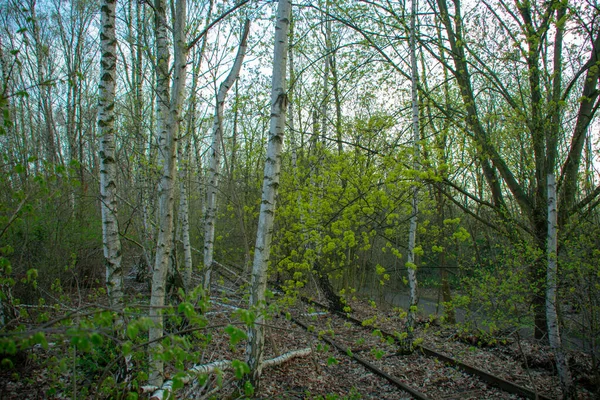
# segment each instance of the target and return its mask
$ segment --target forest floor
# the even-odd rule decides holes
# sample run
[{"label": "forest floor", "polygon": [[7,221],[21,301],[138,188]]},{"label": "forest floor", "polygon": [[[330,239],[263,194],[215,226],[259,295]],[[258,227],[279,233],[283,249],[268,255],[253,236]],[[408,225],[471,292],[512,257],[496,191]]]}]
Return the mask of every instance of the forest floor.
[{"label": "forest floor", "polygon": [[[430,399],[517,399],[522,398],[490,386],[477,378],[418,351],[408,355],[399,355],[397,345],[381,336],[380,331],[399,332],[405,321],[398,310],[361,299],[348,300],[352,316],[362,321],[364,326],[357,326],[336,315],[298,301],[267,321],[265,359],[270,359],[297,350],[309,348],[313,351],[309,356],[294,358],[284,363],[264,370],[259,390],[253,397],[263,399],[409,399],[414,397],[362,365],[348,355],[357,355]],[[513,337],[495,338],[466,333],[455,327],[441,326],[435,318],[420,317],[414,335],[426,347],[531,390],[549,399],[561,399],[558,380],[553,369],[553,356],[547,347],[533,340]],[[0,370],[0,399],[22,399],[91,397],[97,382],[84,379],[73,381],[73,368],[87,368],[80,364],[74,366],[64,365],[49,372],[41,361],[58,356],[63,346],[51,347],[47,352],[38,347],[16,370]],[[233,344],[223,327],[237,323],[236,308],[243,308],[246,301],[237,289],[222,282],[213,289],[210,312],[206,313],[211,341],[202,351],[197,365],[224,360],[244,360],[246,340]],[[176,393],[176,398],[231,398],[243,398],[237,395],[237,381],[231,371],[211,375],[205,382],[192,381]],[[597,398],[598,388],[594,383],[590,356],[579,352],[570,352],[569,357],[580,400]],[[349,351],[343,353],[321,339],[326,337]],[[308,332],[294,321],[310,326]],[[167,371],[167,377],[175,373],[171,366]],[[150,398],[150,393],[143,393],[140,398]],[[56,382],[63,382],[55,389]]]},{"label": "forest floor", "polygon": [[[520,397],[489,386],[477,378],[417,351],[410,355],[399,355],[397,346],[382,338],[378,330],[390,332],[401,330],[404,320],[398,311],[364,300],[349,301],[353,317],[363,321],[364,327],[355,326],[338,316],[327,313],[299,301],[287,311],[294,320],[299,320],[312,328],[310,333],[283,316],[269,320],[267,332],[266,358],[311,346],[313,353],[310,357],[294,359],[282,365],[265,370],[258,398],[274,398],[289,399],[318,398],[407,399],[414,398],[367,369],[348,356],[319,339],[325,335],[347,349],[431,399],[516,399]],[[426,347],[531,390],[550,399],[561,399],[558,379],[553,368],[553,356],[549,348],[531,339],[478,337],[474,334],[466,334],[456,327],[440,326],[435,319],[420,317],[414,334]],[[580,399],[597,398],[590,390],[597,391],[593,386],[591,358],[580,352],[570,352],[570,360]],[[234,356],[243,359],[244,343],[237,350]],[[228,354],[215,352],[213,359],[226,359]]]}]

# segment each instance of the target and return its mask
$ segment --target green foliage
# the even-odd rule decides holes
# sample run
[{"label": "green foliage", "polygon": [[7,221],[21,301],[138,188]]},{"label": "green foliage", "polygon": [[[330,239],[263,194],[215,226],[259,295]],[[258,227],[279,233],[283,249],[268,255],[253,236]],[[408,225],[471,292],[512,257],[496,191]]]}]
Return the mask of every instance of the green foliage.
[{"label": "green foliage", "polygon": [[253,326],[255,321],[257,317],[256,313],[253,311],[248,310],[244,309],[239,309],[237,310],[236,310],[235,314],[240,320],[242,322],[248,326]]},{"label": "green foliage", "polygon": [[371,352],[371,354],[375,359],[380,360],[383,356],[386,353],[382,350],[377,348],[372,348],[370,352]]},{"label": "green foliage", "polygon": [[[47,396],[70,395],[84,396],[98,390],[101,396],[108,397],[136,398],[138,387],[146,381],[148,352],[147,332],[153,321],[142,313],[140,309],[127,307],[120,313],[100,307],[89,307],[79,310],[74,310],[66,315],[58,308],[54,309],[53,322],[43,325],[33,324],[29,316],[21,318],[31,330],[25,330],[25,324],[13,327],[8,335],[0,337],[0,355],[2,368],[15,368],[21,354],[32,354],[35,358],[33,362],[42,364],[46,372],[45,378],[52,389]],[[196,307],[191,307],[186,298],[176,311],[165,309],[166,320],[186,318],[191,321],[186,328],[187,335],[181,335],[177,332],[165,335],[159,355],[160,359],[170,364],[175,371],[173,375],[174,390],[181,387],[186,368],[201,357],[201,349],[210,341],[210,336],[201,334],[207,324],[206,318],[197,310],[205,311],[207,306],[201,295]],[[246,336],[244,332],[236,328],[230,330],[232,342]],[[243,363],[235,363],[238,373],[247,373],[247,366]],[[35,355],[42,350],[45,357],[39,358]],[[76,387],[78,392],[70,392]],[[130,380],[123,380],[127,375]]]},{"label": "green foliage", "polygon": [[225,333],[227,333],[230,337],[230,343],[233,347],[234,346],[241,341],[247,339],[247,337],[246,333],[242,330],[232,325],[228,325],[225,329]]},{"label": "green foliage", "polygon": [[232,363],[232,367],[234,371],[234,374],[238,380],[241,380],[245,375],[250,373],[250,369],[248,365],[245,362],[237,360],[233,360]]},{"label": "green foliage", "polygon": [[600,360],[598,360],[600,321],[600,244],[598,240],[600,233],[600,226],[596,223],[589,221],[574,220],[571,225],[572,233],[565,237],[558,259],[560,275],[559,297],[562,301],[562,309],[561,320],[569,334],[580,339],[590,348],[595,350],[590,353],[597,365]]},{"label": "green foliage", "polygon": [[[13,295],[28,303],[37,302],[39,295],[38,284],[43,291],[49,291],[54,282],[60,281],[62,286],[73,287],[93,287],[103,280],[103,272],[102,254],[96,250],[102,247],[100,217],[93,202],[88,201],[91,193],[85,193],[88,187],[82,188],[79,162],[73,162],[66,166],[46,164],[46,171],[33,173],[29,164],[35,162],[35,158],[30,158],[27,162],[14,164],[10,179],[0,183],[0,242],[0,247],[10,246],[12,251],[3,255],[11,263],[13,276],[18,277],[13,288]],[[10,181],[14,182],[10,189],[5,186]]]}]

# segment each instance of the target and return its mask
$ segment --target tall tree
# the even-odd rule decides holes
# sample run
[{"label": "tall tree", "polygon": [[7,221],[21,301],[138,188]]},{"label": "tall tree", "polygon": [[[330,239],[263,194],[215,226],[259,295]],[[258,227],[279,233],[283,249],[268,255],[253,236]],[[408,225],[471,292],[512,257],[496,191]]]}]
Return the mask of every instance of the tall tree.
[{"label": "tall tree", "polygon": [[[416,238],[417,234],[418,204],[418,186],[414,183],[411,188],[412,194],[412,210],[410,218],[408,241],[407,269],[409,288],[409,307],[406,325],[406,342],[405,351],[412,351],[413,343],[413,333],[418,302],[418,293],[417,266],[415,256]],[[416,47],[417,26],[416,23],[417,0],[411,0],[410,39],[411,88],[412,129],[413,137],[413,150],[412,161],[414,172],[418,171],[419,167],[419,115],[418,92],[418,77]]]},{"label": "tall tree", "polygon": [[558,281],[558,232],[557,189],[555,169],[558,149],[557,143],[560,129],[560,117],[559,113],[562,78],[562,51],[564,32],[566,20],[566,5],[557,5],[556,18],[556,34],[554,46],[554,72],[552,94],[553,111],[551,111],[551,125],[546,143],[547,203],[547,245],[546,254],[547,260],[546,283],[546,313],[549,343],[554,353],[562,391],[565,399],[574,398],[572,382],[567,359],[563,351],[561,337],[558,314],[558,297],[557,293]]},{"label": "tall tree", "polygon": [[157,124],[159,132],[159,152],[162,163],[162,175],[160,179],[158,191],[159,199],[159,228],[153,273],[150,306],[150,314],[153,324],[148,333],[151,343],[149,384],[160,386],[163,381],[163,361],[158,353],[162,350],[159,340],[163,335],[163,323],[162,308],[165,303],[166,279],[173,246],[174,212],[176,171],[177,139],[181,107],[185,85],[188,47],[185,36],[186,14],[186,0],[176,0],[174,11],[173,44],[175,49],[174,54],[172,84],[170,84],[169,60],[170,56],[167,33],[165,5],[164,0],[156,0],[155,5],[155,28],[157,52],[156,60],[157,88]]},{"label": "tall tree", "polygon": [[[557,84],[545,93],[542,77],[562,75],[563,71],[557,68],[563,61],[551,68],[543,61],[549,46],[549,38],[555,37],[564,21],[553,18],[554,12],[561,3],[557,0],[549,1],[538,7],[530,2],[516,2],[513,8],[502,2],[503,9],[499,10],[483,1],[494,19],[500,23],[510,36],[516,47],[516,57],[522,59],[528,83],[527,89],[516,94],[487,61],[476,55],[465,35],[460,0],[453,0],[453,10],[449,9],[447,0],[437,0],[441,18],[450,47],[451,56],[454,64],[451,69],[460,90],[466,115],[466,121],[487,184],[492,194],[493,208],[502,222],[515,221],[516,216],[510,217],[511,208],[505,203],[502,187],[506,188],[512,195],[520,212],[526,219],[525,231],[533,238],[534,247],[543,254],[551,253],[547,247],[548,225],[548,191],[547,180],[550,165],[547,161],[548,153],[556,153],[559,141],[570,142],[566,150],[557,185],[557,222],[559,231],[574,213],[590,204],[600,193],[600,188],[596,188],[587,196],[578,199],[577,188],[583,147],[590,123],[598,108],[598,79],[600,70],[592,66],[598,62],[600,53],[600,31],[589,31],[589,58],[579,69],[565,88]],[[511,111],[513,120],[521,121],[532,148],[532,179],[521,180],[507,155],[500,151],[501,142],[494,137],[494,125],[484,124],[483,108],[474,88],[474,79],[470,71],[474,67],[483,72],[483,76]],[[534,257],[529,273],[533,289],[532,301],[535,323],[535,337],[542,338],[547,332],[547,325],[545,301],[547,257]],[[560,126],[561,140],[551,139],[552,124],[561,120],[553,117],[555,113],[561,115],[565,112],[559,105],[573,94],[579,87],[581,91],[578,109],[574,110],[575,122],[571,127]],[[502,12],[509,16],[520,30],[516,31],[502,22]],[[520,35],[525,36],[525,44],[520,43],[516,38]],[[552,104],[555,98],[560,99],[559,104]],[[570,137],[566,133],[570,129]]]},{"label": "tall tree", "polygon": [[288,36],[292,5],[291,0],[279,0],[275,27],[271,98],[271,112],[268,142],[262,191],[261,205],[258,224],[253,266],[251,280],[249,305],[257,315],[255,323],[248,328],[248,344],[246,352],[247,362],[251,371],[250,381],[257,389],[261,378],[264,347],[264,311],[266,299],[267,270],[269,261],[277,196],[280,178],[281,158],[285,127],[287,102],[286,79],[286,68],[288,52]]},{"label": "tall tree", "polygon": [[120,303],[123,297],[123,287],[121,257],[121,244],[119,234],[119,225],[117,215],[117,170],[115,144],[115,106],[116,60],[115,15],[116,0],[103,0],[101,4],[101,22],[100,41],[101,51],[98,112],[98,135],[100,139],[100,190],[103,232],[103,248],[106,265],[106,284],[110,304],[114,306]]},{"label": "tall tree", "polygon": [[209,171],[206,198],[205,232],[204,239],[204,281],[203,286],[206,291],[210,291],[211,276],[213,260],[214,246],[214,239],[217,205],[216,201],[220,175],[221,153],[223,149],[223,116],[225,100],[228,92],[238,78],[245,56],[247,48],[247,42],[250,26],[250,20],[245,20],[243,31],[238,51],[233,66],[225,80],[220,85],[216,98],[215,112],[211,146],[209,150],[210,154]]},{"label": "tall tree", "polygon": [[29,0],[27,5],[30,15],[27,19],[31,27],[31,33],[33,41],[36,60],[35,65],[37,76],[37,80],[36,84],[39,89],[39,104],[44,121],[43,134],[45,141],[45,145],[46,159],[53,164],[60,163],[62,158],[59,149],[61,148],[56,131],[52,93],[53,80],[49,73],[50,67],[50,44],[41,28],[41,19],[37,13],[37,4],[36,0]]},{"label": "tall tree", "polygon": [[[191,55],[194,60],[192,73],[192,84],[190,90],[190,97],[188,102],[187,129],[186,133],[187,149],[185,155],[182,150],[184,143],[180,143],[179,150],[181,167],[179,173],[180,186],[179,225],[184,254],[184,266],[183,281],[185,290],[188,291],[192,289],[192,256],[191,251],[189,214],[188,185],[189,164],[191,161],[191,150],[193,137],[195,136],[198,101],[197,89],[202,61],[206,47],[207,36],[205,35],[199,48],[195,47],[195,54]],[[213,0],[210,0],[207,5],[208,9],[206,15],[204,26],[208,26],[212,14],[213,4]]]}]

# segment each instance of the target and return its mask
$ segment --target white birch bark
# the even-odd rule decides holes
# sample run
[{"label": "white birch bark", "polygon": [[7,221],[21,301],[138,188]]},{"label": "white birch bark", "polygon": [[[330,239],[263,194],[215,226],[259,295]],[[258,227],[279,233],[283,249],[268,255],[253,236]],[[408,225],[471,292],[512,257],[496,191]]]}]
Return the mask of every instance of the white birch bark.
[{"label": "white birch bark", "polygon": [[[187,374],[179,380],[185,385],[191,381],[199,375],[213,373],[218,370],[223,371],[230,370],[233,364],[231,360],[222,360],[205,364],[195,365],[184,373]],[[270,367],[280,365],[295,358],[306,357],[312,353],[312,349],[309,347],[307,348],[291,351],[274,358],[265,361],[263,366]],[[152,386],[145,386],[141,387],[141,392],[144,393],[153,392],[153,393],[149,400],[160,400],[171,397],[173,389],[173,381],[167,381],[159,388]]]},{"label": "white birch bark", "polygon": [[264,172],[264,177],[255,251],[251,281],[249,305],[257,315],[256,323],[248,328],[248,345],[246,351],[247,362],[251,370],[250,382],[257,388],[259,383],[263,367],[264,335],[264,317],[261,313],[265,306],[265,296],[267,280],[267,272],[276,206],[276,197],[279,185],[281,162],[281,155],[283,143],[287,102],[286,83],[285,79],[288,50],[288,34],[290,22],[291,0],[279,0],[275,30],[271,101],[271,113],[269,137]]},{"label": "white birch bark", "polygon": [[115,19],[116,0],[103,0],[101,4],[101,24],[100,41],[101,51],[98,114],[98,136],[100,140],[100,191],[103,234],[103,249],[106,267],[106,284],[109,301],[112,307],[119,304],[123,301],[123,285],[121,259],[121,246],[117,213],[116,155],[115,146],[114,116],[116,71],[116,52]]},{"label": "white birch bark", "polygon": [[[184,268],[183,275],[184,287],[187,293],[192,289],[192,275],[193,269],[192,248],[190,240],[189,225],[189,207],[187,178],[189,171],[189,163],[191,159],[191,141],[195,131],[197,107],[197,90],[199,77],[203,56],[206,46],[206,36],[205,36],[199,49],[197,55],[193,56],[197,60],[192,71],[192,85],[190,89],[190,94],[187,127],[187,150],[185,156],[180,150],[180,163],[181,167],[179,172],[180,190],[179,221],[180,220],[181,237],[184,253]],[[208,26],[212,13],[213,0],[208,3],[208,9],[204,26]],[[179,143],[179,150],[184,145]]]},{"label": "white birch bark", "polygon": [[189,208],[187,183],[188,175],[188,166],[190,158],[190,144],[188,143],[187,150],[184,155],[183,151],[179,150],[179,162],[181,166],[179,171],[180,193],[179,216],[179,222],[181,234],[181,239],[183,247],[184,258],[183,281],[186,294],[191,289],[192,269],[193,269],[189,227]]},{"label": "white birch bark", "polygon": [[562,45],[564,33],[564,18],[566,14],[566,4],[557,9],[556,14],[557,27],[554,52],[554,60],[553,99],[555,106],[547,141],[547,161],[546,165],[547,171],[547,230],[546,253],[547,257],[545,310],[549,344],[554,354],[561,388],[564,399],[569,399],[574,397],[572,380],[567,360],[563,350],[559,324],[558,311],[559,306],[557,289],[558,279],[558,215],[557,186],[555,172],[560,120],[559,108],[562,79]]},{"label": "white birch bark", "polygon": [[[48,161],[53,164],[61,163],[61,154],[59,150],[61,147],[56,132],[56,126],[54,120],[53,102],[51,100],[51,89],[50,80],[48,73],[49,52],[45,49],[47,43],[42,42],[42,38],[40,30],[39,21],[36,11],[37,4],[37,0],[30,0],[28,6],[31,16],[29,20],[31,24],[31,33],[33,37],[36,59],[36,69],[39,86],[39,105],[44,117],[45,132],[42,134],[45,138],[46,156]],[[112,54],[116,54],[113,50]]]},{"label": "white birch bark", "polygon": [[[323,83],[322,99],[320,107],[321,125],[321,136],[322,143],[326,143],[328,120],[328,109],[327,105],[329,98],[329,79],[331,60],[331,42],[330,38],[331,34],[331,21],[327,15],[325,15],[326,21],[324,22],[325,26],[324,38],[325,42],[325,51],[326,55],[324,58]],[[326,8],[325,12],[329,13],[329,0],[326,3]]]},{"label": "white birch bark", "polygon": [[217,205],[216,201],[220,174],[221,153],[223,145],[223,119],[224,103],[228,92],[238,78],[247,49],[247,41],[250,25],[250,21],[246,20],[242,37],[234,63],[230,72],[226,79],[222,82],[217,93],[212,140],[210,151],[209,176],[207,185],[206,202],[205,228],[204,241],[204,279],[203,286],[205,291],[209,292],[210,288],[212,267],[214,250],[214,237]]},{"label": "white birch bark", "polygon": [[[418,204],[418,188],[414,184],[411,189],[412,191],[412,212],[410,220],[407,262],[407,270],[409,286],[409,307],[406,327],[408,350],[412,349],[412,339],[418,301],[418,286],[416,270],[415,255],[414,251],[416,242]],[[411,10],[410,43],[411,79],[412,111],[413,147],[413,168],[416,172],[419,167],[418,159],[419,149],[419,118],[417,84],[417,74],[418,76],[416,53],[416,20],[417,0],[412,0]]]},{"label": "white birch bark", "polygon": [[163,336],[163,317],[161,313],[161,308],[165,303],[166,280],[170,257],[173,247],[174,212],[176,169],[176,158],[177,138],[184,87],[187,58],[187,45],[185,41],[186,0],[177,0],[173,34],[175,53],[173,71],[173,83],[169,95],[169,54],[165,13],[165,3],[161,0],[155,2],[156,22],[157,66],[157,97],[158,107],[157,124],[159,131],[159,146],[160,158],[163,164],[163,170],[158,189],[159,197],[159,226],[155,262],[153,270],[150,306],[150,314],[153,324],[149,331],[149,339],[151,343],[149,384],[160,386],[163,381],[163,363],[156,354],[162,350],[159,339]]},{"label": "white birch bark", "polygon": [[557,274],[558,270],[557,259],[557,216],[556,179],[553,172],[549,172],[547,176],[548,204],[548,226],[547,249],[546,306],[546,313],[548,328],[548,338],[550,346],[555,356],[556,364],[562,390],[565,398],[569,398],[572,385],[571,377],[566,358],[564,353],[562,347],[557,308],[557,283],[558,279]]}]

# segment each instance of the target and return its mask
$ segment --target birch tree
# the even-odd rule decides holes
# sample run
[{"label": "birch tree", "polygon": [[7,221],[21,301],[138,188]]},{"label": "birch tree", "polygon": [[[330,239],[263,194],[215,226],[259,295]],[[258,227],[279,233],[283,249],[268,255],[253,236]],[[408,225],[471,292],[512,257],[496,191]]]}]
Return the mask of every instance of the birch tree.
[{"label": "birch tree", "polygon": [[[180,190],[179,220],[180,222],[181,238],[184,254],[184,270],[183,277],[184,287],[187,293],[192,287],[192,273],[193,271],[190,236],[188,188],[188,183],[189,163],[191,159],[191,154],[192,140],[195,133],[195,127],[197,115],[198,97],[197,93],[198,83],[202,61],[206,47],[207,36],[205,35],[199,48],[196,48],[192,56],[194,67],[192,71],[192,84],[190,90],[190,97],[188,103],[187,126],[187,150],[184,154],[182,150],[183,142],[179,144],[180,161],[181,167],[179,172]],[[208,8],[205,21],[203,26],[208,26],[212,14],[213,2],[214,1],[210,0],[207,6]]]},{"label": "birch tree", "polygon": [[43,115],[44,121],[43,135],[45,138],[45,147],[47,160],[54,164],[60,163],[62,157],[59,151],[61,147],[57,136],[52,97],[52,78],[49,73],[49,64],[51,61],[50,43],[47,37],[42,30],[40,24],[41,20],[36,11],[37,4],[37,0],[29,0],[27,5],[30,15],[26,19],[31,26],[31,31],[36,59],[35,66],[38,80],[37,84],[39,89],[39,107]]},{"label": "birch tree", "polygon": [[98,132],[100,140],[100,189],[103,237],[103,249],[106,266],[106,284],[109,301],[112,306],[122,303],[123,291],[121,256],[121,244],[119,236],[119,226],[117,216],[117,190],[116,177],[117,173],[114,123],[115,119],[114,108],[115,103],[116,63],[115,12],[116,0],[103,0],[101,4],[101,23],[100,42],[101,50],[98,113]]},{"label": "birch tree", "polygon": [[156,55],[157,95],[157,125],[159,132],[159,152],[163,167],[158,189],[159,197],[159,228],[155,260],[153,271],[150,305],[150,314],[153,324],[149,331],[149,339],[151,343],[149,384],[160,386],[163,381],[163,362],[158,354],[162,349],[159,339],[163,336],[163,317],[160,310],[165,303],[166,280],[171,253],[173,249],[174,210],[175,194],[177,142],[181,105],[184,94],[188,48],[185,39],[186,9],[186,0],[176,0],[173,31],[174,55],[172,85],[170,85],[169,61],[170,55],[168,44],[165,7],[164,1],[159,0],[155,1],[155,30],[157,51]]},{"label": "birch tree", "polygon": [[[408,252],[406,265],[407,269],[409,288],[409,308],[405,330],[407,335],[405,349],[407,351],[412,351],[412,343],[414,326],[418,302],[418,298],[417,267],[415,257],[416,236],[417,232],[418,196],[418,187],[414,183],[411,188],[412,194],[412,209],[409,226]],[[415,172],[419,170],[419,118],[418,89],[417,84],[418,80],[418,76],[416,52],[416,35],[417,33],[416,22],[417,0],[412,0],[411,5],[410,36],[411,89],[412,122],[413,140],[413,168]]]},{"label": "birch tree", "polygon": [[557,294],[558,272],[558,234],[557,185],[555,171],[558,148],[557,143],[560,126],[560,116],[558,110],[560,106],[560,98],[562,74],[562,51],[566,6],[560,5],[556,12],[557,27],[554,48],[554,58],[553,99],[554,111],[551,115],[552,122],[547,143],[546,155],[547,153],[547,174],[547,237],[546,252],[547,260],[546,283],[546,315],[548,331],[548,340],[554,354],[562,392],[565,399],[573,398],[574,396],[571,377],[567,360],[562,347],[558,313],[558,298]]},{"label": "birch tree", "polygon": [[276,206],[276,199],[279,183],[281,164],[281,155],[283,143],[287,104],[286,79],[286,68],[288,52],[288,36],[291,14],[291,0],[280,0],[278,6],[275,30],[271,99],[271,112],[268,142],[264,174],[261,203],[251,280],[249,305],[257,314],[255,323],[248,328],[248,345],[246,351],[247,362],[251,370],[250,382],[257,388],[261,378],[264,347],[264,315],[267,275]]},{"label": "birch tree", "polygon": [[217,195],[220,173],[221,154],[223,147],[223,116],[225,100],[228,92],[238,78],[247,49],[247,42],[250,26],[250,21],[246,20],[244,26],[242,37],[234,63],[227,77],[220,85],[216,98],[214,122],[211,146],[209,150],[210,154],[209,171],[206,198],[205,232],[204,239],[204,279],[203,286],[206,292],[210,290],[211,277],[214,249],[214,239],[217,205]]}]

